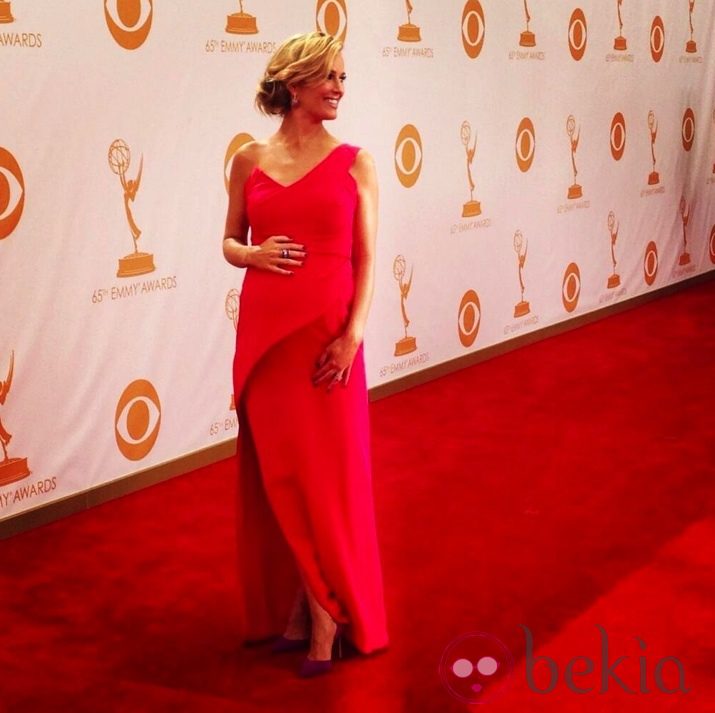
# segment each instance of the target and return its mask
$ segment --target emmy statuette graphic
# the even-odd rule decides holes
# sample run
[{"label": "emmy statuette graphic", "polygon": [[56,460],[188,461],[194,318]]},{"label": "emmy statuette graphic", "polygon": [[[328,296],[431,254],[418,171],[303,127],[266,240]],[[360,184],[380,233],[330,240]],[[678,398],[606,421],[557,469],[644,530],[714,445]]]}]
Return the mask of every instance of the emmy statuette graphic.
[{"label": "emmy statuette graphic", "polygon": [[[225,301],[225,311],[228,319],[232,322],[235,332],[237,329],[239,310],[239,293],[237,289],[233,288],[227,294]],[[230,410],[235,410],[235,396],[232,392],[230,399]]]},{"label": "emmy statuette graphic", "polygon": [[[0,463],[0,485],[5,485],[22,479],[30,475],[26,458],[10,458],[8,452],[8,446],[13,436],[7,432],[0,419],[0,446],[2,447],[3,459]],[[0,381],[0,405],[4,405],[12,384],[14,369],[14,352],[12,352],[7,377],[5,381]]]},{"label": "emmy statuette graphic", "polygon": [[653,111],[651,110],[648,115],[648,124],[650,133],[653,171],[649,174],[648,183],[650,185],[656,185],[660,182],[659,173],[655,170],[656,160],[654,148],[658,130],[657,122]]},{"label": "emmy statuette graphic", "polygon": [[613,211],[610,211],[608,217],[608,226],[610,237],[613,268],[613,272],[609,277],[607,283],[607,288],[610,289],[614,288],[620,285],[620,277],[616,272],[616,268],[615,245],[618,237],[619,225],[616,225],[616,220]]},{"label": "emmy statuette graphic", "polygon": [[623,25],[621,13],[621,7],[623,3],[623,0],[617,0],[617,7],[619,27],[619,34],[614,40],[614,50],[621,51],[625,51],[627,48],[627,43],[626,39],[622,34],[623,29]]},{"label": "emmy statuette graphic", "polygon": [[686,43],[686,53],[697,53],[697,44],[693,37],[694,28],[692,20],[692,16],[695,4],[695,0],[689,0],[689,15],[690,35],[690,39]]},{"label": "emmy statuette graphic", "polygon": [[513,243],[514,249],[518,257],[518,262],[519,278],[521,293],[521,300],[515,305],[514,312],[514,317],[521,317],[530,313],[530,303],[524,300],[524,295],[525,285],[523,279],[523,270],[526,260],[528,245],[524,241],[523,235],[520,230],[517,230],[514,235]]},{"label": "emmy statuette graphic", "polygon": [[256,17],[244,12],[243,4],[243,0],[239,0],[239,12],[227,15],[227,22],[225,30],[227,33],[240,34],[254,34],[258,33]]},{"label": "emmy statuette graphic", "polygon": [[14,18],[11,11],[11,2],[0,0],[0,24],[5,23],[10,23],[14,21]]},{"label": "emmy statuette graphic", "polygon": [[568,199],[576,199],[582,197],[582,187],[576,181],[578,171],[576,166],[575,157],[575,153],[578,147],[580,136],[580,130],[574,139],[576,131],[576,121],[573,115],[569,115],[566,127],[570,142],[571,157],[574,179],[574,183],[569,187],[567,195]]},{"label": "emmy statuette graphic", "polygon": [[464,121],[461,126],[461,139],[466,151],[466,157],[467,175],[470,188],[470,200],[463,205],[462,214],[463,217],[471,217],[481,215],[481,207],[479,202],[474,200],[473,196],[475,185],[472,175],[471,168],[475,155],[477,142],[477,138],[475,135],[473,146],[469,146],[471,138],[471,127],[468,121]]},{"label": "emmy statuette graphic", "polygon": [[683,226],[683,251],[679,258],[678,262],[680,266],[688,265],[691,261],[691,257],[687,250],[687,227],[690,215],[690,206],[688,205],[684,196],[682,196],[679,207]]},{"label": "emmy statuette graphic", "polygon": [[526,30],[522,31],[520,35],[520,46],[525,47],[533,47],[536,45],[535,34],[529,30],[529,25],[531,18],[528,7],[527,0],[524,0],[524,8],[526,19],[526,23],[527,27]]},{"label": "emmy statuette graphic", "polygon": [[395,343],[394,356],[401,356],[412,352],[417,349],[416,341],[415,337],[407,336],[407,328],[410,322],[405,309],[405,303],[411,287],[413,270],[411,270],[409,281],[403,282],[406,271],[406,262],[404,256],[398,255],[395,259],[393,265],[393,275],[398,282],[400,288],[401,310],[405,333],[404,337]]},{"label": "emmy statuette graphic", "polygon": [[134,245],[134,253],[119,259],[117,277],[129,277],[148,273],[155,270],[152,254],[138,251],[138,242],[141,232],[134,221],[130,208],[130,202],[134,201],[140,185],[143,167],[143,155],[140,161],[139,170],[136,179],[126,179],[126,173],[130,164],[130,151],[128,145],[121,139],[117,139],[109,146],[108,159],[111,170],[119,176],[124,193],[124,202],[126,214]]},{"label": "emmy statuette graphic", "polygon": [[408,19],[407,23],[399,26],[397,40],[405,42],[421,42],[420,27],[411,23],[411,14],[413,10],[413,7],[410,0],[405,0],[407,11]]}]

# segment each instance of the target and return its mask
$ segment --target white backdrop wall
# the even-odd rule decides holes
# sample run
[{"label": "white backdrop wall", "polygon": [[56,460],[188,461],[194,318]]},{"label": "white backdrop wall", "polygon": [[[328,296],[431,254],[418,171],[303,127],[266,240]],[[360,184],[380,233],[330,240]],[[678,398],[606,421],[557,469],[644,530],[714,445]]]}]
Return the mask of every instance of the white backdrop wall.
[{"label": "white backdrop wall", "polygon": [[286,36],[320,27],[345,36],[348,82],[339,120],[329,127],[339,138],[370,150],[379,168],[381,197],[376,289],[365,345],[371,387],[715,268],[715,1],[682,0],[411,0],[372,0],[244,0],[204,0],[199,4],[166,0],[100,0],[66,3],[14,0],[0,3],[0,437],[0,520],[236,436],[235,412],[231,410],[231,365],[242,273],[222,261],[221,242],[227,199],[225,177],[232,154],[246,135],[263,138],[277,126],[252,108],[253,91],[270,53]]}]

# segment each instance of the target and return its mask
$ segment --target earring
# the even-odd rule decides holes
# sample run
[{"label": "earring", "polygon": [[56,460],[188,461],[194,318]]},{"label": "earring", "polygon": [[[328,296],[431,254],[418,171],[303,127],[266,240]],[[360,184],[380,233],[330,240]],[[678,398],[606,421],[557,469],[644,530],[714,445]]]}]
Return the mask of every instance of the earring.
[{"label": "earring", "polygon": [[298,99],[296,94],[295,93],[292,97],[291,103],[294,107],[298,105]]}]

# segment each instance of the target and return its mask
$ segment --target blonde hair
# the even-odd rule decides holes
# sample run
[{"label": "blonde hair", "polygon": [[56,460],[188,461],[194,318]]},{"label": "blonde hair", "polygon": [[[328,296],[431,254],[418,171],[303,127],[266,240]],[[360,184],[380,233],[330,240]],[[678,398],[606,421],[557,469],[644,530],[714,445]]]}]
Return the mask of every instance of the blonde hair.
[{"label": "blonde hair", "polygon": [[313,32],[291,36],[281,44],[270,59],[263,77],[258,86],[255,101],[257,107],[263,114],[284,116],[290,111],[292,96],[287,85],[311,85],[322,81],[328,74],[335,58],[342,49],[342,43],[331,35],[321,32]]}]

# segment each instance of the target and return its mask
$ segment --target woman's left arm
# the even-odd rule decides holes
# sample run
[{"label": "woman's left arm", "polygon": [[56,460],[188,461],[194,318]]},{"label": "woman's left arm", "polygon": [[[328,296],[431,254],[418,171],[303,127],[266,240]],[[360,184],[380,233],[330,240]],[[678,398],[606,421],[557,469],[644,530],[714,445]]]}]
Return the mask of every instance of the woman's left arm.
[{"label": "woman's left arm", "polygon": [[354,220],[352,254],[354,285],[354,295],[349,316],[343,333],[328,345],[318,361],[313,383],[318,384],[328,380],[328,389],[341,380],[346,385],[348,381],[352,364],[363,337],[374,288],[375,247],[376,240],[378,207],[378,188],[376,171],[374,161],[370,154],[363,149],[359,151],[351,171],[357,185],[358,198]]}]

